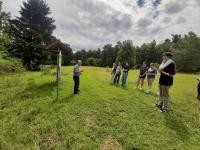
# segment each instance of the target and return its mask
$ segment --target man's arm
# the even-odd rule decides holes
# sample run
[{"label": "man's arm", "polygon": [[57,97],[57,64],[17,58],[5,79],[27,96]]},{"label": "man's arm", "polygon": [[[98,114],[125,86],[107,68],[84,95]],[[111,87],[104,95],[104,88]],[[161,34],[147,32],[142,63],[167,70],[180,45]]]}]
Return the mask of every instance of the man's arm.
[{"label": "man's arm", "polygon": [[142,77],[146,75],[147,74],[147,70],[144,74],[140,75]]},{"label": "man's arm", "polygon": [[173,77],[174,76],[176,72],[175,67],[176,69],[174,62],[172,65],[171,63],[170,70],[172,70],[168,73],[162,70],[161,69],[161,73],[162,73],[170,77]]}]

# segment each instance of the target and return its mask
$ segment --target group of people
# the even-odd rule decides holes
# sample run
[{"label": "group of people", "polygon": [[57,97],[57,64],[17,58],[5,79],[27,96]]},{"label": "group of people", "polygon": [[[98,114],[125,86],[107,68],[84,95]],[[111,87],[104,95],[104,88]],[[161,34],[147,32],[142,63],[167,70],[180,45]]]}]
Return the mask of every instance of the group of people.
[{"label": "group of people", "polygon": [[118,64],[114,63],[113,64],[112,70],[111,73],[111,81],[114,85],[118,85],[120,80],[121,72],[122,74],[121,83],[122,87],[125,87],[126,85],[126,83],[128,75],[129,70],[129,66],[127,62],[122,64],[122,66],[120,62]]},{"label": "group of people", "polygon": [[[176,70],[175,62],[171,59],[172,57],[172,53],[170,52],[164,52],[162,56],[162,62],[158,70],[152,62],[148,68],[147,65],[145,62],[141,66],[136,88],[142,89],[144,84],[144,81],[147,77],[148,88],[146,92],[149,93],[151,93],[152,85],[155,79],[157,74],[160,74],[158,92],[159,97],[159,101],[156,105],[159,109],[162,112],[166,112],[168,108],[169,94],[169,90],[170,88],[173,84],[173,77],[175,74],[175,68]],[[111,81],[112,81],[114,85],[118,85],[120,80],[121,72],[123,72],[121,80],[122,86],[124,87],[126,86],[126,82],[129,70],[128,62],[121,65],[120,61],[118,64],[114,63],[113,64],[112,70],[111,73]]]},{"label": "group of people", "polygon": [[[156,77],[157,73],[157,69],[154,64],[155,63],[151,63],[149,68],[148,68],[146,63],[144,61],[143,64],[140,69],[139,78],[138,76],[137,87],[135,87],[141,89],[142,91],[143,87],[145,78],[147,77],[148,89],[146,92],[149,93],[151,92],[152,86],[153,83]],[[140,85],[140,88],[139,87]]]},{"label": "group of people", "polygon": [[[136,88],[138,88],[142,89],[143,87],[145,78],[147,77],[148,88],[147,93],[151,92],[152,85],[155,79],[157,74],[160,74],[158,90],[159,100],[156,104],[156,107],[158,107],[160,112],[167,112],[168,108],[169,96],[169,92],[170,88],[173,84],[173,78],[176,72],[175,73],[176,67],[175,63],[172,59],[172,55],[173,56],[171,52],[164,52],[162,55],[162,62],[158,69],[157,69],[153,63],[151,63],[149,68],[148,68],[146,63],[144,62],[142,66],[141,66]],[[122,64],[119,62],[118,64],[114,63],[112,68],[111,75],[111,80],[114,85],[118,85],[120,81],[120,76],[121,78],[121,84],[123,88],[124,86],[125,88],[129,70],[129,66],[127,62]],[[79,59],[75,64],[73,72],[74,88],[74,94],[77,94],[81,91],[79,90],[80,78],[79,80],[80,75],[83,71],[84,70],[79,70],[79,66],[81,65],[81,61]],[[199,82],[197,89],[198,89],[198,94],[197,98],[200,99],[200,78],[199,80],[198,78]],[[122,73],[122,78],[121,76]]]}]

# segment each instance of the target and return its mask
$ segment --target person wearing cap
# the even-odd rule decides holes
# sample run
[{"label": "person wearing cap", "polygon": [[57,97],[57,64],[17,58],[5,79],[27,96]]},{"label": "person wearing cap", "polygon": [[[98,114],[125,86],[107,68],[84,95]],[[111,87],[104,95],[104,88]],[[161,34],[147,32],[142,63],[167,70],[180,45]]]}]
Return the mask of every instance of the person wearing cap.
[{"label": "person wearing cap", "polygon": [[170,88],[173,84],[173,78],[175,74],[175,71],[176,67],[175,62],[171,59],[172,57],[172,53],[170,52],[164,52],[162,56],[163,61],[158,70],[160,72],[159,85],[159,101],[156,105],[159,109],[160,112],[167,112],[168,108],[169,96],[169,90]]},{"label": "person wearing cap", "polygon": [[140,84],[140,87],[141,85],[140,90],[142,90],[144,83],[144,81],[146,77],[146,75],[148,68],[145,61],[144,63],[143,61],[143,65],[141,66],[139,75],[137,83],[137,87],[135,88],[138,88]]},{"label": "person wearing cap", "polygon": [[80,75],[83,71],[82,69],[80,72],[79,67],[80,65],[81,67],[82,62],[81,64],[81,60],[77,60],[74,66],[73,73],[74,87],[74,94],[79,94],[77,93],[81,90],[79,90],[80,80]]}]

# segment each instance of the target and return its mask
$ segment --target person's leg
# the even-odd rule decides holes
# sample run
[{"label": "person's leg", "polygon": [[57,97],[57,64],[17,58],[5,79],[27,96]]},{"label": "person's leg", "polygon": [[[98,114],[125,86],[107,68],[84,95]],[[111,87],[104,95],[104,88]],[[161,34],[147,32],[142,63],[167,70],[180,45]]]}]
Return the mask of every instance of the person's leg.
[{"label": "person's leg", "polygon": [[75,94],[76,85],[75,76],[73,76],[74,84],[74,92]]},{"label": "person's leg", "polygon": [[73,77],[74,81],[74,94],[77,94],[78,90],[78,86],[77,77],[75,76]]},{"label": "person's leg", "polygon": [[197,88],[198,92],[197,90],[198,94],[197,98],[200,100],[200,81]]},{"label": "person's leg", "polygon": [[114,77],[113,84],[116,84],[117,76],[115,73]]},{"label": "person's leg", "polygon": [[120,78],[121,75],[119,73],[117,79],[117,84],[119,84]]},{"label": "person's leg", "polygon": [[152,88],[153,80],[150,80],[149,85],[149,89],[151,93]]},{"label": "person's leg", "polygon": [[159,101],[157,105],[157,107],[159,107],[161,109],[163,105],[163,86],[161,85],[159,85],[159,94],[160,92],[159,97]]},{"label": "person's leg", "polygon": [[150,85],[150,81],[147,77],[147,81],[148,89],[149,90]]},{"label": "person's leg", "polygon": [[77,80],[77,92],[81,91],[79,90],[80,82],[80,77],[78,75]]},{"label": "person's leg", "polygon": [[137,85],[137,89],[139,86],[141,78],[139,76],[138,78]]},{"label": "person's leg", "polygon": [[158,83],[158,88],[157,93],[158,97],[160,94],[160,85]]},{"label": "person's leg", "polygon": [[168,107],[169,97],[169,92],[170,86],[163,86],[163,101],[162,110],[167,111]]},{"label": "person's leg", "polygon": [[124,80],[124,86],[126,86],[127,76],[128,78],[128,73],[125,73]]},{"label": "person's leg", "polygon": [[146,92],[149,93],[151,92],[151,80],[149,79],[147,79],[148,88]]},{"label": "person's leg", "polygon": [[145,79],[143,77],[141,80],[141,90],[143,88],[144,82]]},{"label": "person's leg", "polygon": [[121,79],[122,85],[123,86],[124,86],[124,82],[125,74],[124,72]]}]

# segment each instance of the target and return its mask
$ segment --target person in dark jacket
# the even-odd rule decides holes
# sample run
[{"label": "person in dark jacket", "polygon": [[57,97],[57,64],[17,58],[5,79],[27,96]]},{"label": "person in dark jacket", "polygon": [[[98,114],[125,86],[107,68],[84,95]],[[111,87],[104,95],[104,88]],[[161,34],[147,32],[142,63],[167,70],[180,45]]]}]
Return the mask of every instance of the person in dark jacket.
[{"label": "person in dark jacket", "polygon": [[142,90],[144,83],[144,81],[146,77],[146,75],[148,68],[145,61],[144,63],[143,61],[143,65],[140,67],[140,71],[137,83],[137,87],[135,88],[138,88],[140,84],[140,91],[141,90]]},{"label": "person in dark jacket", "polygon": [[171,61],[172,55],[172,53],[170,52],[164,52],[162,56],[163,61],[159,68],[160,75],[159,84],[159,102],[156,106],[160,109],[160,112],[167,112],[168,108],[169,96],[169,90],[170,88],[173,84],[173,78],[175,74],[175,70],[176,68],[175,63],[172,59]]}]

